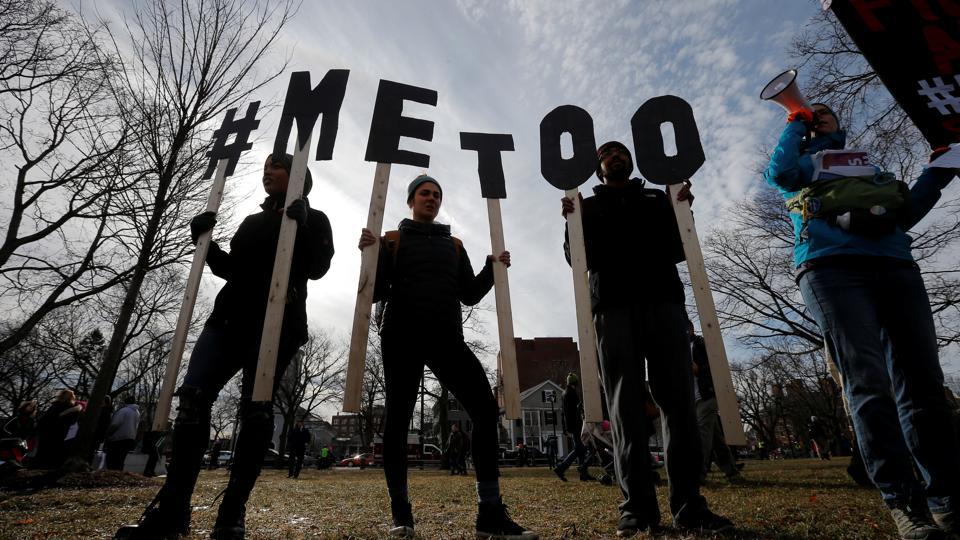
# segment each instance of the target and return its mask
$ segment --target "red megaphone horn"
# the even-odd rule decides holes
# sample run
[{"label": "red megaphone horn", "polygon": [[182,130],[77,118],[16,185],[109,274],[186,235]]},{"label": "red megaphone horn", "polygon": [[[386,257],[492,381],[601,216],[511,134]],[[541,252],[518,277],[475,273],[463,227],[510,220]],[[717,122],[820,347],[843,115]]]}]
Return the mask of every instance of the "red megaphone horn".
[{"label": "red megaphone horn", "polygon": [[805,97],[799,89],[796,82],[797,70],[791,69],[780,74],[768,83],[763,89],[760,95],[760,99],[772,101],[780,105],[789,113],[793,113],[803,109],[812,110]]}]

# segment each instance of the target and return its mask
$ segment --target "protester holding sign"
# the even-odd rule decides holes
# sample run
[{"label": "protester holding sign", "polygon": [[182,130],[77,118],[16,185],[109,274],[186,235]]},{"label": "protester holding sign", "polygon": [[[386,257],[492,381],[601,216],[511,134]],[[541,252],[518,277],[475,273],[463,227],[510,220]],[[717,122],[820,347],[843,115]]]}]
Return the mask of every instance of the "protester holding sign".
[{"label": "protester holding sign", "polygon": [[[674,523],[681,528],[715,533],[732,528],[731,521],[712,513],[699,492],[700,446],[692,390],[693,383],[683,288],[675,265],[685,258],[674,212],[664,191],[646,188],[643,180],[629,178],[634,166],[631,154],[621,142],[611,141],[599,147],[596,174],[604,184],[594,187],[594,195],[582,200],[582,216],[591,298],[600,359],[601,377],[611,419],[617,476],[625,499],[621,505],[617,536],[628,537],[640,531],[659,528],[660,516],[648,453],[646,420],[638,411],[644,411],[644,359],[647,363],[651,393],[666,416],[666,467],[670,485],[669,500]],[[573,200],[562,198],[563,216],[575,210]],[[693,199],[687,186],[678,193],[679,200]],[[569,240],[563,246],[570,261]]]},{"label": "protester holding sign", "polygon": [[[482,271],[475,276],[466,251],[459,240],[451,236],[449,226],[435,223],[442,201],[443,193],[439,183],[430,176],[420,175],[409,184],[407,203],[412,212],[412,219],[403,219],[398,230],[386,233],[380,244],[374,301],[385,300],[386,306],[381,330],[386,399],[383,438],[383,460],[394,526],[389,535],[413,537],[414,523],[407,488],[407,433],[424,367],[429,367],[441,383],[455,395],[473,420],[472,454],[476,473],[479,504],[476,527],[478,537],[535,539],[537,535],[521,527],[510,518],[500,496],[497,434],[498,408],[482,365],[464,342],[461,317],[461,304],[476,305],[493,286],[492,262],[496,259],[510,266],[510,252],[489,256]],[[371,230],[363,229],[359,243],[360,250],[377,243]]]},{"label": "protester holding sign", "polygon": [[[923,279],[911,253],[911,238],[905,233],[930,211],[957,170],[928,167],[905,194],[906,185],[869,164],[862,152],[846,151],[847,159],[840,156],[846,140],[836,115],[827,105],[813,104],[812,111],[800,110],[791,114],[763,178],[786,198],[794,230],[796,275],[805,304],[821,329],[825,344],[841,372],[857,438],[868,473],[881,492],[903,538],[931,538],[941,534],[934,521],[946,530],[957,534],[956,503],[960,490],[960,469],[956,436],[945,428],[951,421],[942,389],[943,375],[939,362],[935,327]],[[925,490],[914,476],[913,464],[922,472]],[[884,336],[888,337],[892,353],[887,355]]]},{"label": "protester holding sign", "polygon": [[[212,242],[206,261],[213,273],[227,281],[216,298],[213,311],[195,345],[183,383],[178,390],[179,406],[174,429],[174,443],[166,481],[137,526],[121,529],[117,536],[125,538],[155,538],[189,533],[190,501],[209,439],[211,408],[221,389],[237,372],[242,370],[240,417],[241,425],[229,481],[211,534],[212,538],[243,538],[245,505],[258,476],[274,427],[272,403],[256,403],[251,399],[279,232],[284,215],[298,221],[297,234],[275,373],[282,374],[296,350],[307,340],[306,300],[308,279],[319,279],[327,273],[334,250],[330,225],[324,213],[310,207],[305,197],[284,209],[292,155],[268,156],[264,166],[263,185],[268,196],[261,206],[262,211],[245,218],[232,239],[229,254]],[[193,241],[214,226],[216,219],[212,212],[198,215],[190,224]],[[306,197],[312,183],[311,175],[307,170],[303,192]],[[274,390],[282,378],[278,376],[274,378]]]}]

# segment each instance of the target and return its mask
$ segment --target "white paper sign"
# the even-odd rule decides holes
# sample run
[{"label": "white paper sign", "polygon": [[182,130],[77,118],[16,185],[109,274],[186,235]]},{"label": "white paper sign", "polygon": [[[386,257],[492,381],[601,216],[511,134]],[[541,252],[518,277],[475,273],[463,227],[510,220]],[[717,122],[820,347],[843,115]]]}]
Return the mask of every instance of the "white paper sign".
[{"label": "white paper sign", "polygon": [[960,168],[960,143],[954,143],[950,145],[949,150],[924,167],[928,167],[943,168]]}]

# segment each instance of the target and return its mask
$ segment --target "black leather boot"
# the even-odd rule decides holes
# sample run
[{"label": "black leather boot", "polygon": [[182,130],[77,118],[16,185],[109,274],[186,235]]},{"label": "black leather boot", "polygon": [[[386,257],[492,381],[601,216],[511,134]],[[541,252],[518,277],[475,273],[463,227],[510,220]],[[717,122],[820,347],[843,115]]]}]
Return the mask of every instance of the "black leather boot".
[{"label": "black leather boot", "polygon": [[167,539],[189,534],[191,511],[190,501],[201,468],[202,457],[209,438],[211,403],[205,399],[197,387],[183,386],[175,393],[179,398],[178,414],[174,427],[174,438],[171,458],[165,483],[141,517],[137,524],[124,526],[115,535],[114,539]]},{"label": "black leather boot", "polygon": [[219,508],[217,518],[210,537],[219,540],[243,539],[245,532],[245,505],[260,473],[263,459],[273,434],[272,402],[252,402],[245,399],[241,404],[241,423],[229,481]]}]

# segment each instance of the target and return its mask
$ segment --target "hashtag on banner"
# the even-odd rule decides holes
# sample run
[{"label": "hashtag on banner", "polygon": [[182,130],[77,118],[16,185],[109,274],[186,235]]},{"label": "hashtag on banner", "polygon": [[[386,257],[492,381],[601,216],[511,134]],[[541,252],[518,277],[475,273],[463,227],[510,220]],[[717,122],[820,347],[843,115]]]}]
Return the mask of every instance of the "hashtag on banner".
[{"label": "hashtag on banner", "polygon": [[[941,77],[935,77],[931,79],[932,85],[926,80],[918,80],[919,87],[918,95],[928,98],[928,108],[935,108],[942,115],[948,115],[960,113],[960,96],[955,96],[953,92],[957,89],[955,85],[948,83],[944,83]],[[960,83],[960,75],[954,75],[954,80]],[[949,107],[954,108],[951,113]]]},{"label": "hashtag on banner", "polygon": [[[234,121],[237,109],[229,109],[219,129],[215,130],[213,134],[214,143],[213,147],[206,155],[211,158],[202,179],[210,179],[214,173],[218,161],[225,158],[229,160],[225,172],[225,176],[233,175],[237,164],[243,152],[252,148],[252,143],[248,142],[249,134],[259,126],[259,121],[255,118],[260,102],[256,101],[248,106],[245,117]],[[228,145],[226,143],[233,134],[237,135],[234,142]]]}]

